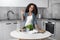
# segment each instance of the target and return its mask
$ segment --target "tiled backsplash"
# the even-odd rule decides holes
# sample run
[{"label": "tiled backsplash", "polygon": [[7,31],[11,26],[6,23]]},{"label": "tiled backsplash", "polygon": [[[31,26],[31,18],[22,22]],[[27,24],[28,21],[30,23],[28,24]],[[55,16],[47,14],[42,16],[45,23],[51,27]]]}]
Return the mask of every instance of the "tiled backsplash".
[{"label": "tiled backsplash", "polygon": [[14,18],[12,19],[17,19],[17,15],[19,12],[19,8],[11,7],[0,7],[0,19],[7,19],[7,13],[10,9],[11,10],[15,13],[13,14],[10,13],[12,12],[9,12],[9,15],[10,19]]},{"label": "tiled backsplash", "polygon": [[[25,10],[25,7],[0,7],[0,20],[7,19],[7,13],[10,9],[11,10],[15,13],[13,15],[10,11],[9,14],[9,18],[12,19],[20,19],[21,17],[21,15],[20,10],[23,9]],[[38,14],[43,14],[44,8],[38,8]]]}]

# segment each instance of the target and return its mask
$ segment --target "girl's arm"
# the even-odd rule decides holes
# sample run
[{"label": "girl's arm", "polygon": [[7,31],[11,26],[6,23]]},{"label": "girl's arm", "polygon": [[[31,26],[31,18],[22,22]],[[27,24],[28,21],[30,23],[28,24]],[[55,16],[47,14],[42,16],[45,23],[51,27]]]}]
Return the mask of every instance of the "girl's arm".
[{"label": "girl's arm", "polygon": [[38,30],[40,30],[41,29],[37,22],[37,19],[34,15],[34,17],[35,21],[34,19],[35,28]]},{"label": "girl's arm", "polygon": [[39,25],[37,24],[35,24],[35,28],[38,30],[40,30],[41,29]]},{"label": "girl's arm", "polygon": [[24,14],[24,10],[21,10],[21,20],[23,21],[25,18]]}]

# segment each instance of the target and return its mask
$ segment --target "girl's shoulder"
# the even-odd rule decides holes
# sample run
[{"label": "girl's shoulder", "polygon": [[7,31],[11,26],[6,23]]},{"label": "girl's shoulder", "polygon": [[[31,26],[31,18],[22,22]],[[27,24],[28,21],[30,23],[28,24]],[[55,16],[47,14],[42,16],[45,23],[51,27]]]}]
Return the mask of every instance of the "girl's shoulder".
[{"label": "girl's shoulder", "polygon": [[35,14],[33,13],[32,14],[35,18]]},{"label": "girl's shoulder", "polygon": [[33,16],[36,16],[34,15],[36,14],[32,13]]}]

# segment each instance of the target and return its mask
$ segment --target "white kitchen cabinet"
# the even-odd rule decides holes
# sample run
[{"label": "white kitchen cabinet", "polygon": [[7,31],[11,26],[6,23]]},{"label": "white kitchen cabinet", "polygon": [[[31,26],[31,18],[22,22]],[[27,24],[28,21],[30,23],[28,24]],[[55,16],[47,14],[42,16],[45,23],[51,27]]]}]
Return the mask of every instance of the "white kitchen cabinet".
[{"label": "white kitchen cabinet", "polygon": [[15,39],[11,37],[10,32],[14,30],[16,30],[17,25],[15,24],[13,24],[13,21],[11,24],[7,24],[8,22],[11,23],[8,21],[3,21],[5,22],[0,22],[0,40],[4,40]]},{"label": "white kitchen cabinet", "polygon": [[0,0],[0,6],[7,7],[26,7],[29,3],[33,3],[37,5],[39,7],[48,7],[48,0]]},{"label": "white kitchen cabinet", "polygon": [[56,21],[56,32],[55,36],[56,40],[60,40],[60,21]]}]

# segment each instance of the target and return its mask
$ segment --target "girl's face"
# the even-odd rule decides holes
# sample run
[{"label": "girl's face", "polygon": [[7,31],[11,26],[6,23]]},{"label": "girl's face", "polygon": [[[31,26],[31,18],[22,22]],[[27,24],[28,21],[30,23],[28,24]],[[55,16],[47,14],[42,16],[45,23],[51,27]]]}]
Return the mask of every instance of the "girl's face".
[{"label": "girl's face", "polygon": [[32,12],[34,8],[34,5],[31,5],[29,8],[29,12]]}]

